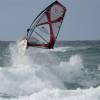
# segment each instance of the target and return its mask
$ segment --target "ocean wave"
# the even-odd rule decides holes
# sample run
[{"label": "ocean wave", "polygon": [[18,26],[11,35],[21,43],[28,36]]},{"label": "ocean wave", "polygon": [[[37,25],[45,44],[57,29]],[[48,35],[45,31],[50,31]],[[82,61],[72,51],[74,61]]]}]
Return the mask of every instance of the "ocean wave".
[{"label": "ocean wave", "polygon": [[[86,90],[82,89],[72,90],[68,90],[54,89],[45,89],[39,92],[33,94],[29,96],[25,96],[16,98],[9,98],[6,100],[100,100],[100,92],[99,94],[100,90],[100,87],[96,87],[98,88],[94,88],[84,89]],[[0,98],[0,99],[5,100],[4,98]]]},{"label": "ocean wave", "polygon": [[86,46],[81,46],[83,47],[79,46],[81,47],[57,47],[53,49],[47,50],[49,49],[41,49],[42,54],[43,53],[48,52],[61,52],[63,53],[69,51],[84,50],[88,50],[97,49],[99,50],[100,48],[98,47]]},{"label": "ocean wave", "polygon": [[34,94],[30,96],[27,98],[27,97],[19,99],[17,100],[30,100],[28,99],[33,100],[87,100],[85,99],[90,100],[99,100],[100,99],[100,95],[99,90],[100,92],[100,87],[96,88],[92,88],[84,90],[79,89],[75,90],[66,90],[54,89],[50,90],[46,89],[36,94]]},{"label": "ocean wave", "polygon": [[[99,100],[100,95],[99,93],[100,89],[99,85],[97,88],[89,88],[97,85],[99,81],[95,80],[89,76],[88,72],[85,71],[84,67],[84,63],[83,59],[81,55],[71,55],[67,61],[62,61],[58,59],[54,53],[53,54],[50,52],[41,54],[42,50],[38,49],[34,49],[34,51],[33,53],[33,49],[28,49],[25,55],[20,55],[17,50],[18,50],[16,46],[14,45],[13,47],[12,44],[9,48],[10,54],[10,61],[11,59],[10,65],[9,67],[1,68],[0,69],[0,95],[1,99],[3,99],[2,97],[7,98],[13,100],[77,100],[85,100],[86,98],[89,100]],[[68,83],[71,84],[71,90],[69,90],[69,86]],[[61,49],[74,49],[72,48],[67,48],[65,47]],[[77,84],[77,85],[75,88],[72,86]],[[86,88],[87,89],[82,89],[82,88]],[[57,52],[59,51],[54,51]]]},{"label": "ocean wave", "polygon": [[[2,83],[0,83],[0,90],[1,96],[16,97],[23,96],[27,96],[38,93],[46,88],[51,90],[56,88],[59,89],[63,89],[67,90],[67,86],[63,83],[68,82],[72,82],[70,83],[76,82],[77,79],[81,79],[81,76],[83,76],[83,73],[81,69],[83,68],[83,63],[81,57],[78,55],[71,56],[68,62],[61,62],[57,65],[56,66],[50,63],[50,65],[47,61],[48,66],[46,65],[39,65],[38,63],[30,62],[30,55],[23,55],[23,58],[22,60],[21,56],[17,54],[17,55],[12,54],[11,57],[12,57],[11,61],[12,59],[11,67],[3,68],[0,71],[0,81],[2,81]],[[40,59],[42,58],[39,55]],[[34,56],[36,57],[35,54]],[[14,53],[13,51],[12,53]]]}]

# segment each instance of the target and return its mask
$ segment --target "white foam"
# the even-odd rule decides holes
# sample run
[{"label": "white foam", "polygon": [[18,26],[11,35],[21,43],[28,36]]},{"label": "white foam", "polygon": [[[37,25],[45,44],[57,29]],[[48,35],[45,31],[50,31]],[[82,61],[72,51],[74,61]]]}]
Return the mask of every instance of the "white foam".
[{"label": "white foam", "polygon": [[37,49],[29,49],[26,53],[25,55],[21,55],[18,53],[16,45],[10,46],[11,58],[11,66],[7,68],[8,67],[0,69],[0,90],[1,94],[4,94],[12,97],[14,96],[18,98],[11,98],[12,99],[11,100],[86,100],[84,99],[91,100],[99,100],[100,95],[98,92],[100,91],[100,87],[96,88],[92,88],[84,90],[79,89],[75,90],[67,90],[67,88],[64,84],[64,82],[70,82],[75,83],[77,80],[77,83],[83,83],[82,79],[80,82],[80,80],[83,76],[85,77],[83,73],[82,68],[84,68],[82,57],[79,55],[72,55],[69,59],[68,61],[64,62],[58,60],[55,55],[49,52],[50,53],[41,53],[41,50]]},{"label": "white foam", "polygon": [[[31,100],[99,100],[100,99],[100,95],[99,90],[100,92],[100,87],[95,89],[93,88],[92,88],[85,90],[79,90],[81,89],[77,90],[61,90],[57,89],[49,90],[44,90],[40,92],[37,94],[35,94],[31,96],[27,99],[26,100],[30,99]],[[21,100],[20,98],[19,100]]]},{"label": "white foam", "polygon": [[[12,67],[1,70],[1,75],[0,79],[2,82],[0,85],[3,88],[0,88],[0,91],[7,94],[11,96],[15,96],[30,95],[33,93],[35,93],[44,90],[45,88],[48,89],[57,88],[62,89],[66,89],[66,87],[64,85],[64,81],[69,80],[71,80],[70,81],[74,79],[75,81],[75,77],[79,76],[81,71],[81,67],[82,61],[80,57],[81,56],[76,55],[71,57],[68,62],[61,62],[57,64],[55,64],[57,59],[56,58],[54,55],[50,54],[41,54],[39,50],[38,52],[38,49],[34,49],[35,50],[34,53],[32,48],[32,50],[30,49],[26,55],[20,55],[17,50],[18,50],[16,45],[10,46],[11,58],[11,66]],[[5,78],[4,79],[4,80],[1,79]],[[74,68],[74,72],[73,70]],[[43,64],[44,63],[46,64]]]},{"label": "white foam", "polygon": [[55,52],[65,52],[73,49],[73,47],[56,47],[53,49],[41,49],[40,53],[41,51],[43,53],[48,52],[52,52],[50,51]]},{"label": "white foam", "polygon": [[[45,89],[39,92],[33,94],[29,96],[20,97],[16,98],[11,98],[6,100],[100,100],[100,92],[99,94],[100,90],[100,87],[97,88],[92,88],[83,90],[79,89],[75,90],[68,90],[54,89]],[[4,99],[2,98],[1,98],[2,100]]]},{"label": "white foam", "polygon": [[[21,55],[17,52],[17,48],[14,44],[13,46],[10,46],[11,58],[11,67],[9,68],[2,69],[0,70],[1,72],[0,71],[1,76],[0,77],[0,81],[2,81],[2,83],[0,83],[0,92],[1,92],[10,96],[14,96],[29,95],[36,92],[43,90],[45,88],[55,88],[59,87],[60,88],[64,88],[64,86],[60,79],[53,73],[51,71],[48,66],[37,64],[38,63],[34,61],[34,59],[35,58],[36,60],[37,54],[38,53],[34,54],[35,52],[33,53],[34,55],[34,57],[33,56],[32,54],[31,57],[29,53],[29,55]],[[43,57],[43,55],[41,59],[41,55],[39,55],[39,60],[44,58]],[[51,62],[50,60],[49,62]]]},{"label": "white foam", "polygon": [[42,54],[43,53],[52,51],[53,52],[62,52],[62,53],[72,50],[70,51],[75,50],[84,50],[92,47],[90,46],[86,46],[82,47],[84,46],[80,47],[82,46],[78,47],[74,47],[68,46],[70,47],[56,47],[53,49],[41,49]]},{"label": "white foam", "polygon": [[74,47],[56,47],[58,48],[51,49],[51,51],[58,52],[65,52],[73,48]]},{"label": "white foam", "polygon": [[81,57],[79,55],[75,55],[71,57],[70,58],[68,62],[60,62],[60,65],[56,67],[54,67],[56,72],[54,73],[58,73],[58,76],[64,81],[71,82],[69,81],[73,82],[71,81],[76,81],[76,78],[82,77],[80,76],[84,74],[83,73],[81,69],[84,67],[82,61]]}]

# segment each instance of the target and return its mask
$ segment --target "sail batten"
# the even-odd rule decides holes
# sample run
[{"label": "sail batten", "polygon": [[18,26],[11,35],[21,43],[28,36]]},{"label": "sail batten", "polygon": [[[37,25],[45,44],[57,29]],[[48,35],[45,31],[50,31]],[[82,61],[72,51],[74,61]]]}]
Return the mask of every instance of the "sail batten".
[{"label": "sail batten", "polygon": [[30,27],[27,32],[27,38],[29,47],[30,46],[34,46],[32,47],[36,46],[48,48],[50,49],[53,48],[54,45],[56,40],[59,33],[60,28],[62,24],[64,16],[65,16],[66,8],[61,4],[57,1],[56,1],[50,5],[37,16],[30,26]]}]

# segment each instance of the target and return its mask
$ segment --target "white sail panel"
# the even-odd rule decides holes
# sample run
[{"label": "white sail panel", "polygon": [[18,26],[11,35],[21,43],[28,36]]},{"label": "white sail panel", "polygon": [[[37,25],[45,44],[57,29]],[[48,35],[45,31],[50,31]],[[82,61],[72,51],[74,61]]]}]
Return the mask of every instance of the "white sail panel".
[{"label": "white sail panel", "polygon": [[57,4],[56,4],[52,6],[51,9],[51,19],[52,21],[58,19],[59,17],[63,17],[64,12],[65,8],[64,10],[63,7],[61,5]]}]

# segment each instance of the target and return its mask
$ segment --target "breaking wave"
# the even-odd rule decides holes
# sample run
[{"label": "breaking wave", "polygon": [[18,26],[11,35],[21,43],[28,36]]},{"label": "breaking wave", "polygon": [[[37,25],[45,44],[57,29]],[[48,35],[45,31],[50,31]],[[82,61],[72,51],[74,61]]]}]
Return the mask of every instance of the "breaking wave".
[{"label": "breaking wave", "polygon": [[92,88],[99,82],[95,80],[94,79],[93,81],[91,77],[88,77],[88,75],[84,67],[84,62],[81,55],[76,54],[69,57],[69,59],[65,61],[61,61],[55,53],[51,51],[60,51],[65,52],[61,49],[73,49],[71,48],[66,48],[68,47],[51,50],[48,51],[50,52],[47,52],[48,50],[39,49],[35,48],[30,48],[30,49],[26,51],[25,55],[21,55],[18,53],[18,49],[16,45],[10,45],[9,49],[10,53],[10,67],[0,68],[0,95],[2,100],[6,97],[9,99],[14,100],[77,100],[85,100],[86,98],[89,100],[98,100],[100,99],[100,95],[99,90],[100,92],[100,88],[98,85],[96,88]]}]

